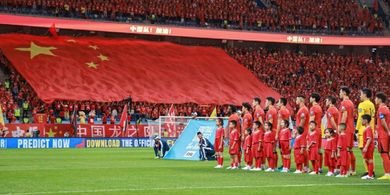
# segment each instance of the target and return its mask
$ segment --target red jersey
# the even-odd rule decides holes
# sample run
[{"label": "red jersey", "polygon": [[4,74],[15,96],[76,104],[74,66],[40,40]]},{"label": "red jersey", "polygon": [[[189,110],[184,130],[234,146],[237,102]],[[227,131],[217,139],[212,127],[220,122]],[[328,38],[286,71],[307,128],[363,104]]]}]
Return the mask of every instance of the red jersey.
[{"label": "red jersey", "polygon": [[259,121],[260,116],[261,117],[263,122],[265,119],[265,113],[263,109],[258,105],[259,106],[256,106],[255,110],[253,115],[254,121]]},{"label": "red jersey", "polygon": [[305,136],[301,135],[299,135],[295,138],[294,145],[294,149],[306,148],[306,140]]},{"label": "red jersey", "polygon": [[354,115],[353,110],[354,112],[354,106],[351,100],[343,100],[341,103],[339,113],[339,124],[341,123],[342,115],[342,114],[344,111],[347,112],[347,118],[345,123],[346,125],[346,133],[352,133],[355,131],[354,122]]},{"label": "red jersey", "polygon": [[253,131],[252,136],[252,146],[255,145],[261,144],[260,143],[261,134],[260,130],[256,130],[258,131]]},{"label": "red jersey", "polygon": [[247,129],[252,127],[252,115],[249,113],[247,113],[243,116],[242,121],[242,132],[240,133],[244,134],[244,131]]},{"label": "red jersey", "polygon": [[290,114],[289,110],[286,108],[282,109],[281,108],[278,112],[278,118],[282,119],[283,120],[289,120]]},{"label": "red jersey", "polygon": [[318,147],[319,141],[318,143],[318,139],[319,135],[317,131],[316,131],[309,133],[308,140],[308,145],[311,144],[310,148]]},{"label": "red jersey", "polygon": [[300,108],[297,113],[296,118],[296,124],[297,126],[302,122],[300,121],[305,120],[304,123],[304,127],[303,125],[304,131],[303,135],[305,135],[308,133],[309,125],[309,119],[310,121],[309,115],[309,111],[307,107],[305,106],[304,106]]},{"label": "red jersey", "polygon": [[239,134],[237,130],[235,130],[231,132],[229,136],[229,144],[230,148],[232,146],[235,141],[236,143],[235,147],[236,146],[237,147],[239,139]]},{"label": "red jersey", "polygon": [[223,139],[224,137],[224,128],[221,127],[216,130],[215,141],[214,143],[220,142],[221,138]]},{"label": "red jersey", "polygon": [[390,126],[390,112],[389,108],[385,105],[380,105],[378,109],[377,120],[377,128],[378,138],[380,139],[387,138],[388,136],[388,132],[383,128],[381,120],[384,119],[389,128]]},{"label": "red jersey", "polygon": [[334,120],[337,125],[339,118],[338,120],[339,116],[338,113],[339,113],[338,109],[334,106],[331,107],[329,107],[326,112],[327,122],[327,128],[332,128],[330,129],[336,130],[337,128],[338,127],[333,127],[332,123],[330,121],[332,116]]},{"label": "red jersey", "polygon": [[372,129],[369,125],[368,128],[367,126],[363,133],[363,145],[365,148],[367,141],[367,139],[370,138],[371,140],[370,144],[367,149],[369,150],[367,151],[374,151],[375,146],[374,145],[374,138]]},{"label": "red jersey", "polygon": [[323,112],[321,107],[317,104],[315,105],[313,105],[310,109],[310,116],[314,116],[314,121],[316,122],[317,126],[317,131],[318,129],[320,133],[321,131],[320,132],[321,128],[321,123]]},{"label": "red jersey", "polygon": [[272,130],[276,130],[278,121],[277,118],[278,120],[277,115],[278,117],[276,108],[273,107],[271,108],[267,111],[266,117],[266,121],[268,121],[272,119]]},{"label": "red jersey", "polygon": [[345,133],[343,134],[339,134],[338,140],[337,147],[340,148],[341,151],[346,151],[347,149],[348,144],[347,141],[347,137]]},{"label": "red jersey", "polygon": [[336,151],[337,147],[337,140],[333,137],[331,138],[329,138],[325,141],[324,148],[326,150]]},{"label": "red jersey", "polygon": [[291,132],[289,128],[284,128],[286,129],[282,129],[279,133],[279,140],[282,141],[287,141],[291,140]]},{"label": "red jersey", "polygon": [[244,146],[243,146],[245,150],[245,152],[246,152],[251,149],[252,141],[252,135],[247,135],[245,138],[244,142]]},{"label": "red jersey", "polygon": [[[237,123],[237,129],[240,134],[241,132],[241,126],[240,119],[237,113],[235,113],[231,115],[230,116],[228,119],[229,124],[231,121],[236,121]],[[228,130],[232,131],[232,129],[230,129]]]},{"label": "red jersey", "polygon": [[274,131],[268,131],[264,133],[264,135],[263,139],[264,143],[271,143],[275,141],[275,137],[274,133],[275,135]]}]

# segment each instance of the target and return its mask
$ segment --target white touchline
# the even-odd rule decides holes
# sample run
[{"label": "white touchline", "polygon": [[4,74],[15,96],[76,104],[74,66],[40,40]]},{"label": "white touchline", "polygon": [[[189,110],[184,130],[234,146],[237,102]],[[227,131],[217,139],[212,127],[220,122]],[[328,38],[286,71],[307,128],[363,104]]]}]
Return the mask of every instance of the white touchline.
[{"label": "white touchline", "polygon": [[53,191],[31,192],[13,192],[2,194],[1,195],[24,195],[47,194],[56,194],[60,193],[62,194],[83,193],[87,193],[110,192],[119,192],[134,191],[138,191],[171,190],[180,190],[203,189],[223,189],[246,188],[275,188],[298,187],[304,187],[327,186],[390,186],[390,183],[326,183],[324,184],[318,183],[316,184],[299,184],[277,185],[271,185],[249,186],[199,186],[177,187],[155,188],[117,188],[107,189],[85,190],[63,191]]}]

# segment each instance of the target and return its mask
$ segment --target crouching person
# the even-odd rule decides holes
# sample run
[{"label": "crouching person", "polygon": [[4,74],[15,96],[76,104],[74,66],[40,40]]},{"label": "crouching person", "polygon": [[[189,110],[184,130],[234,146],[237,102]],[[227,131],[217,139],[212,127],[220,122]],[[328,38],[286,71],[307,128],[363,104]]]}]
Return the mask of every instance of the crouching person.
[{"label": "crouching person", "polygon": [[215,153],[214,148],[210,141],[206,138],[204,138],[202,133],[200,132],[197,133],[197,134],[199,141],[199,156],[200,160],[215,160]]},{"label": "crouching person", "polygon": [[160,137],[156,136],[154,139],[155,143],[154,148],[155,156],[156,160],[158,158],[163,158],[165,156],[166,152],[168,152],[170,148],[169,147],[169,146],[166,141],[162,140],[161,139]]}]

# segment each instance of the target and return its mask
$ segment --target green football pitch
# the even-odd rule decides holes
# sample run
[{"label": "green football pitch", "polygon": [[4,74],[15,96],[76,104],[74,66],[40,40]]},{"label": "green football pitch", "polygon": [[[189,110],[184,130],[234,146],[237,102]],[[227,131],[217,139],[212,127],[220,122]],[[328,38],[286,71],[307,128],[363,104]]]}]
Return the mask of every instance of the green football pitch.
[{"label": "green football pitch", "polygon": [[[153,152],[151,148],[139,148],[123,149],[112,149],[26,149],[20,150],[14,149],[0,150],[0,194],[158,194],[265,194],[377,194],[390,194],[390,180],[385,181],[375,180],[361,180],[359,176],[354,176],[347,178],[324,177],[324,174],[315,176],[309,175],[295,175],[291,173],[276,173],[253,172],[238,170],[214,169],[215,162],[178,161],[154,159]],[[380,158],[376,152],[376,176],[381,176],[383,172]],[[360,152],[356,151],[358,170],[358,175],[364,173]],[[225,162],[230,161],[227,157]]]}]

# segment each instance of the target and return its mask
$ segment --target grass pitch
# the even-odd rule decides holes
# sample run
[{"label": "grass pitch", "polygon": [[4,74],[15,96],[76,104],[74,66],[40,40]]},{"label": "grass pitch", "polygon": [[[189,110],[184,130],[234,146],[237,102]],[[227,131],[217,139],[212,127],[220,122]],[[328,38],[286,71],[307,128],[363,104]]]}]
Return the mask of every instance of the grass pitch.
[{"label": "grass pitch", "polygon": [[[361,180],[359,175],[364,173],[360,151],[356,151],[358,170],[358,176],[346,178],[325,177],[324,174],[318,176],[304,175],[295,175],[291,173],[277,173],[253,172],[238,170],[214,169],[215,162],[178,161],[153,159],[153,152],[151,148],[111,149],[25,149],[21,150],[14,149],[0,150],[0,194],[158,194],[263,194],[366,194],[390,194],[390,180],[385,181],[373,180]],[[377,177],[383,175],[382,161],[376,152],[375,160]],[[229,160],[227,157],[225,161],[227,166]]]}]

